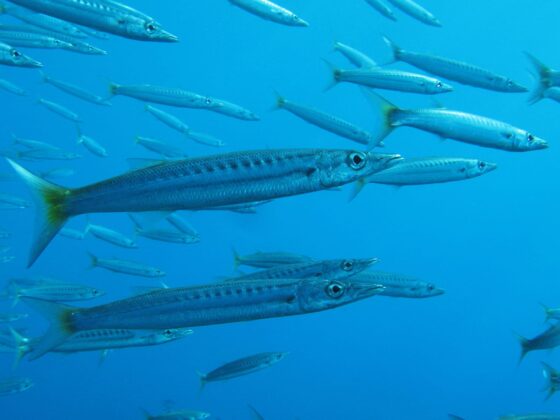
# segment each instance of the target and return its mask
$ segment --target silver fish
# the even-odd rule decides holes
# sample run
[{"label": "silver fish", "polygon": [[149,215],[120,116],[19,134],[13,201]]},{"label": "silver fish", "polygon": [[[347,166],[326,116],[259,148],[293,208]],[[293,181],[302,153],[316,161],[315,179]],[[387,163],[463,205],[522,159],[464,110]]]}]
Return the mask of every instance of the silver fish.
[{"label": "silver fish", "polygon": [[2,42],[17,47],[48,49],[59,49],[70,48],[70,44],[57,38],[47,35],[39,33],[19,31],[11,31],[0,28],[0,42]]},{"label": "silver fish", "polygon": [[0,380],[0,396],[5,396],[14,394],[26,391],[33,387],[34,385],[33,381],[28,378],[10,378],[8,379]]},{"label": "silver fish", "polygon": [[144,41],[177,42],[178,37],[162,29],[161,25],[150,17],[130,7],[112,0],[92,0],[86,1],[64,0],[15,0],[11,3],[70,22],[124,37]]},{"label": "silver fish", "polygon": [[16,85],[4,79],[0,79],[0,89],[1,89],[7,92],[20,96],[26,96],[27,92],[23,89]]},{"label": "silver fish", "polygon": [[543,375],[547,381],[546,388],[548,391],[547,397],[544,399],[547,400],[553,396],[560,387],[560,372],[555,369],[551,366],[546,363],[542,362],[543,370]]},{"label": "silver fish", "polygon": [[78,123],[82,122],[81,118],[74,112],[67,108],[57,103],[40,98],[37,102],[44,106],[51,111],[59,115],[64,118],[74,122]]},{"label": "silver fish", "polygon": [[424,53],[408,51],[401,48],[392,41],[388,37],[384,37],[384,41],[388,45],[392,52],[394,61],[402,61],[435,75],[467,85],[501,92],[514,93],[528,92],[527,88],[507,77],[490,71],[481,67],[469,63]]},{"label": "silver fish", "polygon": [[80,87],[73,84],[62,81],[51,77],[41,72],[42,80],[46,83],[55,87],[64,92],[81,99],[94,104],[106,106],[112,105],[107,101],[107,99],[95,94],[89,92]]},{"label": "silver fish", "polygon": [[17,67],[32,68],[37,68],[44,67],[42,63],[22,53],[18,50],[7,44],[0,42],[0,65],[4,65]]},{"label": "silver fish", "polygon": [[122,234],[121,233],[103,226],[88,223],[86,226],[85,233],[90,233],[99,239],[118,246],[125,248],[136,248],[138,247],[135,241]]},{"label": "silver fish", "polygon": [[552,87],[560,87],[560,71],[549,67],[531,54],[526,52],[526,55],[531,62],[535,70],[538,81],[538,85],[531,94],[529,99],[529,103],[533,104],[539,101],[545,97],[545,92]]},{"label": "silver fish", "polygon": [[560,345],[560,323],[557,323],[550,326],[542,333],[531,339],[528,339],[521,336],[517,336],[521,346],[520,363],[527,353],[535,350],[539,350],[552,349]]},{"label": "silver fish", "polygon": [[71,239],[80,240],[84,239],[86,233],[78,230],[65,227],[61,229],[59,233],[60,235]]},{"label": "silver fish", "polygon": [[368,145],[372,137],[370,133],[363,129],[341,118],[324,112],[317,109],[295,103],[286,99],[278,93],[276,102],[278,109],[284,109],[307,122],[335,134],[346,138],[361,144]]},{"label": "silver fish", "polygon": [[212,98],[207,97],[193,92],[178,88],[171,88],[160,86],[147,84],[135,85],[123,85],[115,83],[110,83],[109,90],[111,95],[121,95],[148,102],[178,107],[195,108],[205,108],[212,104]]},{"label": "silver fish", "polygon": [[265,352],[241,358],[225,364],[205,374],[198,372],[199,375],[201,388],[210,382],[227,380],[262,370],[271,366],[277,363],[286,357],[290,353],[284,352]]},{"label": "silver fish", "polygon": [[224,141],[205,133],[195,132],[191,130],[187,132],[187,137],[193,140],[198,143],[214,147],[222,147],[226,145]]},{"label": "silver fish", "polygon": [[99,297],[105,295],[105,291],[92,287],[78,284],[68,283],[42,283],[34,285],[23,286],[11,280],[8,286],[8,294],[13,300],[14,305],[18,303],[21,298],[25,297],[41,299],[51,301],[80,301],[94,299]]},{"label": "silver fish", "polygon": [[247,121],[256,121],[260,120],[260,117],[251,111],[241,106],[228,101],[222,100],[224,99],[211,98],[211,103],[206,103],[208,104],[204,108],[214,112],[218,113],[235,118]]},{"label": "silver fish", "polygon": [[164,242],[186,244],[194,244],[200,242],[200,236],[195,236],[189,235],[182,232],[167,229],[155,228],[148,228],[136,227],[135,231],[138,236],[141,236],[152,240]]},{"label": "silver fish", "polygon": [[34,262],[69,217],[90,213],[116,212],[174,211],[184,209],[197,209],[259,201],[323,190],[357,181],[387,167],[400,156],[348,150],[302,149],[248,151],[166,162],[133,171],[99,183],[76,189],[63,188],[37,177],[10,159],[11,165],[29,185],[36,200],[39,216],[36,233],[37,237],[30,256],[30,265]]},{"label": "silver fish", "polygon": [[147,137],[137,136],[136,139],[136,143],[142,146],[151,151],[162,155],[169,158],[186,158],[187,156],[181,149],[159,140]]},{"label": "silver fish", "polygon": [[128,260],[113,258],[99,258],[90,253],[91,265],[93,267],[98,267],[121,274],[153,278],[154,277],[162,277],[166,275],[164,271],[158,268],[141,263]]},{"label": "silver fish", "polygon": [[268,0],[228,0],[231,4],[240,8],[250,13],[270,21],[288,26],[305,27],[310,25],[304,20],[300,18],[294,13]]},{"label": "silver fish", "polygon": [[183,134],[188,135],[189,131],[189,127],[177,117],[171,114],[150,105],[146,105],[144,109],[157,119],[169,127]]},{"label": "silver fish", "polygon": [[431,283],[412,277],[407,276],[396,273],[392,273],[376,271],[365,271],[357,274],[355,278],[361,280],[374,282],[385,287],[383,291],[378,294],[381,296],[411,298],[425,298],[438,296],[444,294],[444,290]]},{"label": "silver fish", "polygon": [[405,13],[421,22],[431,26],[440,27],[442,26],[441,22],[429,11],[412,0],[389,0],[390,4],[391,3]]},{"label": "silver fish", "polygon": [[353,64],[358,67],[366,68],[377,67],[377,63],[372,59],[362,52],[354,48],[340,42],[335,42],[334,49],[342,54]]},{"label": "silver fish", "polygon": [[77,143],[82,145],[89,151],[93,154],[99,157],[107,157],[108,153],[106,149],[100,144],[96,141],[90,137],[83,135],[79,135]]},{"label": "silver fish", "polygon": [[351,278],[336,280],[316,279],[267,280],[213,284],[209,285],[162,289],[146,294],[131,297],[100,306],[83,309],[74,308],[42,300],[25,298],[26,302],[47,317],[52,323],[48,332],[35,347],[30,359],[37,358],[64,342],[69,336],[80,331],[103,328],[150,329],[182,328],[305,314],[334,308],[373,296],[382,291],[383,287],[372,283],[355,281]]},{"label": "silver fish", "polygon": [[34,149],[39,150],[39,149],[50,150],[61,150],[55,146],[45,142],[31,139],[27,139],[18,137],[12,133],[12,139],[14,144],[20,145],[26,147],[30,149]]},{"label": "silver fish", "polygon": [[544,310],[546,318],[545,320],[547,321],[554,320],[560,320],[560,308],[552,308],[547,306],[543,304],[541,304]]},{"label": "silver fish", "polygon": [[39,149],[32,149],[24,151],[18,151],[11,154],[15,159],[34,160],[73,160],[82,158],[82,156],[78,154],[73,152],[69,152],[59,149],[46,149],[43,148]]},{"label": "silver fish", "polygon": [[383,1],[379,0],[365,0],[368,4],[376,10],[382,15],[386,17],[391,20],[395,21],[397,20],[393,12]]},{"label": "silver fish", "polygon": [[184,219],[176,213],[172,213],[166,217],[167,222],[173,226],[179,231],[191,236],[198,237],[200,236],[197,230]]},{"label": "silver fish", "polygon": [[313,258],[303,255],[284,252],[257,252],[252,254],[240,255],[234,248],[233,252],[234,256],[234,268],[244,265],[256,268],[263,268],[265,269],[283,265],[288,265],[302,263],[307,263],[315,261]]}]

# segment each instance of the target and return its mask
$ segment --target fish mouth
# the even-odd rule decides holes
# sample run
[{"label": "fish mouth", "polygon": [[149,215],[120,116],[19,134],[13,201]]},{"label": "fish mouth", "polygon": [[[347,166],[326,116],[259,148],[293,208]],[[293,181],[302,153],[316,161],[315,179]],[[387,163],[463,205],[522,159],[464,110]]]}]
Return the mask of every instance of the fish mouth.
[{"label": "fish mouth", "polygon": [[445,290],[441,288],[434,288],[431,292],[431,296],[439,296],[445,294]]},{"label": "fish mouth", "polygon": [[497,169],[498,165],[496,163],[486,162],[485,161],[486,167],[486,172],[490,172],[496,169]]},{"label": "fish mouth", "polygon": [[308,27],[309,25],[310,24],[306,21],[300,18],[297,18],[297,19],[296,23],[297,21],[298,26],[304,27]]},{"label": "fish mouth", "polygon": [[532,148],[533,150],[537,150],[546,149],[549,147],[547,141],[542,139],[536,139],[533,143]]},{"label": "fish mouth", "polygon": [[179,37],[167,31],[163,30],[161,30],[157,37],[158,42],[159,41],[166,42],[177,42],[179,41]]},{"label": "fish mouth", "polygon": [[375,283],[371,283],[361,282],[355,285],[356,291],[357,289],[356,296],[358,298],[364,298],[376,295],[384,291],[386,287],[382,285]]},{"label": "fish mouth", "polygon": [[380,259],[376,257],[372,257],[372,258],[363,259],[362,262],[363,262],[366,267],[367,265],[367,267],[375,264],[379,262],[380,260]]},{"label": "fish mouth", "polygon": [[27,67],[40,68],[44,66],[42,63],[36,60],[27,57],[26,61],[26,65]]}]

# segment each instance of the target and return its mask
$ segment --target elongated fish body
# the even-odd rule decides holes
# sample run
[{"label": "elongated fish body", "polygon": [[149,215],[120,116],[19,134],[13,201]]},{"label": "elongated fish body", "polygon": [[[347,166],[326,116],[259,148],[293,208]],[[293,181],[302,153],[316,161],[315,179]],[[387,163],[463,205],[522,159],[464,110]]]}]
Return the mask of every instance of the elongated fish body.
[{"label": "elongated fish body", "polygon": [[155,107],[149,105],[145,105],[145,110],[155,117],[157,119],[169,127],[183,134],[189,134],[189,127],[182,121],[177,117],[169,113]]},{"label": "elongated fish body", "polygon": [[57,150],[61,150],[55,146],[48,143],[36,140],[17,137],[16,135],[12,134],[13,143],[19,145],[24,146],[30,149],[34,149]]},{"label": "elongated fish body", "polygon": [[74,122],[78,123],[82,121],[80,117],[76,113],[61,105],[54,102],[50,101],[40,98],[38,101],[40,104],[45,106],[46,108],[64,118]]},{"label": "elongated fish body", "polygon": [[38,149],[32,149],[24,151],[19,151],[15,153],[15,157],[19,159],[30,160],[73,160],[82,158],[82,156],[78,154],[72,152],[68,152],[60,149],[49,149],[42,148]]},{"label": "elongated fish body", "polygon": [[344,70],[338,69],[333,69],[334,78],[336,82],[346,82],[360,85],[366,87],[415,93],[424,94],[439,94],[453,91],[452,87],[435,78],[425,75],[398,70],[386,69],[377,67],[375,68],[365,68]]},{"label": "elongated fish body", "polygon": [[316,278],[342,279],[356,275],[370,266],[378,262],[378,258],[372,258],[368,259],[354,259],[326,260],[283,265],[277,266],[261,271],[224,280],[227,282],[234,282],[256,280],[266,279],[270,280],[277,279],[293,279]]},{"label": "elongated fish body", "polygon": [[34,386],[34,384],[31,379],[27,378],[11,378],[7,379],[0,380],[0,396],[6,396],[26,391],[27,390]]},{"label": "elongated fish body", "polygon": [[367,181],[373,183],[400,186],[429,184],[450,182],[464,180],[477,177],[496,169],[497,165],[493,163],[473,159],[438,157],[432,158],[421,158],[403,159],[390,168],[368,177]]},{"label": "elongated fish body", "polygon": [[103,240],[109,243],[125,248],[138,248],[137,244],[131,239],[117,231],[102,226],[89,223],[86,227],[86,233],[90,233],[99,239]]},{"label": "elongated fish body", "polygon": [[449,138],[484,147],[495,148],[510,151],[528,151],[545,148],[547,143],[526,131],[513,126],[507,123],[485,117],[458,111],[433,108],[435,109],[396,110],[391,115],[391,123],[392,127],[409,126],[436,134],[444,138]]},{"label": "elongated fish body", "polygon": [[388,167],[400,155],[387,155],[347,150],[305,149],[278,149],[280,150],[248,151],[166,162],[140,169],[88,186],[72,190],[51,184],[35,176],[14,162],[10,162],[20,175],[28,181],[40,210],[38,222],[37,239],[31,253],[30,264],[34,261],[69,217],[81,214],[105,212],[127,212],[192,210],[267,200],[328,189],[356,181]]},{"label": "elongated fish body", "polygon": [[14,84],[4,79],[0,79],[0,89],[1,89],[7,92],[12,93],[19,96],[26,96],[27,94],[25,90]]},{"label": "elongated fish body", "polygon": [[360,279],[366,281],[370,281],[384,286],[386,288],[378,294],[382,296],[412,298],[425,298],[438,296],[444,294],[444,290],[436,286],[432,283],[428,282],[412,277],[396,273],[383,272],[379,271],[365,271],[356,275],[356,279]]},{"label": "elongated fish body", "polygon": [[160,24],[148,16],[123,4],[110,0],[89,0],[85,1],[67,0],[14,0],[14,4],[70,22],[124,37],[144,41],[175,42],[179,39],[174,35],[162,29]]},{"label": "elongated fish body", "polygon": [[147,137],[137,136],[136,139],[136,143],[151,151],[159,154],[169,158],[185,158],[188,156],[179,148],[171,145],[162,141]]},{"label": "elongated fish body", "polygon": [[211,98],[211,103],[206,106],[205,108],[211,111],[235,118],[247,121],[256,121],[260,120],[260,117],[251,111],[239,105],[226,101],[222,99]]},{"label": "elongated fish body", "polygon": [[42,63],[22,53],[18,50],[7,44],[0,41],[0,65],[4,65],[17,67],[32,68],[37,68],[44,67]]},{"label": "elongated fish body", "polygon": [[481,67],[464,62],[434,55],[424,53],[408,51],[401,48],[388,38],[384,37],[385,42],[391,49],[395,60],[405,62],[430,73],[454,81],[467,85],[500,92],[515,93],[527,92],[527,88],[507,77],[490,71]]},{"label": "elongated fish body", "polygon": [[234,265],[236,268],[241,265],[257,268],[263,268],[265,269],[283,265],[288,265],[313,262],[313,258],[303,255],[284,252],[257,252],[252,254],[240,255],[234,250]]},{"label": "elongated fish body", "polygon": [[59,49],[70,48],[69,44],[57,38],[50,36],[38,33],[18,31],[0,30],[0,41],[16,47],[36,48],[45,49]]},{"label": "elongated fish body", "polygon": [[197,132],[190,130],[187,134],[188,137],[198,143],[214,147],[222,147],[226,145],[225,142],[215,137],[205,133]]},{"label": "elongated fish body", "polygon": [[292,12],[268,0],[228,0],[231,4],[243,9],[248,12],[267,20],[284,25],[291,26],[307,27],[309,24]]},{"label": "elongated fish body", "polygon": [[68,83],[51,77],[43,73],[42,76],[44,82],[57,88],[62,91],[71,95],[78,98],[97,105],[109,106],[110,104],[105,98],[89,92],[73,84]]},{"label": "elongated fish body", "polygon": [[65,227],[60,230],[59,234],[67,238],[76,240],[80,240],[84,239],[85,235],[85,232],[70,228]]},{"label": "elongated fish body", "polygon": [[98,258],[90,253],[92,267],[98,267],[121,274],[152,278],[165,276],[167,274],[158,268],[133,261],[114,258]]},{"label": "elongated fish body", "polygon": [[334,49],[339,52],[343,55],[353,64],[358,67],[366,68],[377,67],[377,63],[372,59],[364,53],[352,47],[347,45],[340,42],[335,42]]},{"label": "elongated fish body", "polygon": [[560,322],[552,325],[546,330],[542,333],[531,339],[527,339],[523,337],[519,336],[519,340],[521,347],[521,351],[520,360],[522,360],[527,353],[531,351],[538,350],[552,349],[560,345]]},{"label": "elongated fish body", "polygon": [[421,22],[431,26],[440,27],[442,26],[441,22],[429,11],[412,0],[389,0],[394,6],[398,8],[405,13]]},{"label": "elongated fish body", "polygon": [[108,155],[107,150],[100,144],[89,136],[80,135],[78,139],[78,144],[82,144],[88,151],[95,155],[99,157],[107,157]]},{"label": "elongated fish body", "polygon": [[393,12],[390,7],[389,7],[381,0],[365,0],[367,4],[368,4],[382,15],[391,20],[395,21],[397,20]]},{"label": "elongated fish body", "polygon": [[383,287],[373,283],[355,281],[351,278],[337,280],[313,279],[267,280],[216,284],[176,288],[161,289],[148,293],[131,297],[96,307],[80,309],[36,299],[25,298],[25,302],[44,314],[52,321],[51,328],[38,345],[30,358],[34,359],[62,343],[70,335],[80,331],[95,329],[115,328],[132,329],[155,329],[180,328],[237,322],[310,313],[334,308],[373,296],[381,291]]},{"label": "elongated fish body", "polygon": [[204,383],[226,380],[255,372],[271,366],[282,360],[288,353],[284,352],[265,352],[238,359],[225,364],[213,370],[206,374],[200,374],[201,385],[206,384]]},{"label": "elongated fish body", "polygon": [[41,299],[51,301],[65,301],[63,302],[90,300],[104,295],[106,293],[98,289],[88,286],[76,284],[43,284],[29,287],[25,287],[13,286],[14,298],[16,302],[23,297],[28,297]]},{"label": "elongated fish body", "polygon": [[111,95],[121,95],[144,101],[177,107],[196,108],[205,108],[212,104],[212,98],[207,97],[193,92],[178,88],[171,88],[147,84],[137,85],[123,85],[111,83],[109,87]]},{"label": "elongated fish body", "polygon": [[198,237],[199,235],[198,231],[189,223],[183,218],[176,213],[172,213],[166,217],[167,222],[173,226],[179,231],[191,236]]},{"label": "elongated fish body", "polygon": [[189,235],[182,232],[172,230],[168,229],[156,228],[152,228],[148,229],[137,227],[136,230],[137,235],[156,241],[183,244],[192,244],[200,242],[200,238],[197,236]]},{"label": "elongated fish body", "polygon": [[371,139],[371,134],[355,125],[338,117],[324,112],[317,109],[294,103],[278,95],[277,100],[277,104],[278,108],[287,110],[287,111],[309,123],[335,134],[346,138],[361,144],[368,145]]}]

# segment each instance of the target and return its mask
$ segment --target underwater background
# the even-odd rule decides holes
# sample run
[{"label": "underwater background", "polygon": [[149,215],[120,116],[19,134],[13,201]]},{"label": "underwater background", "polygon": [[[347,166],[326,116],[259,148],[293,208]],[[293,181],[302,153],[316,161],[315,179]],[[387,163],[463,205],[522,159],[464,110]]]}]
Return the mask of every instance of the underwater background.
[{"label": "underwater background", "polygon": [[[249,402],[267,419],[445,419],[450,412],[469,419],[493,419],[502,414],[560,410],[559,397],[544,401],[541,361],[560,365],[558,353],[533,352],[518,366],[520,349],[515,333],[531,337],[544,330],[541,304],[560,305],[558,260],[560,203],[557,178],[560,155],[557,147],[559,104],[548,100],[529,107],[526,95],[491,92],[454,83],[454,92],[436,97],[444,106],[503,120],[532,131],[549,141],[550,149],[532,153],[510,153],[437,138],[431,134],[403,127],[389,136],[382,151],[410,157],[433,156],[473,157],[499,164],[496,172],[464,182],[399,188],[369,184],[355,200],[348,202],[352,187],[277,200],[258,208],[257,214],[206,211],[182,213],[201,234],[200,244],[174,245],[138,239],[139,249],[119,249],[88,236],[80,242],[58,236],[31,270],[24,267],[33,231],[33,209],[1,212],[0,226],[13,234],[0,244],[11,246],[15,261],[0,265],[1,280],[39,274],[99,287],[109,293],[94,304],[130,295],[134,286],[157,286],[160,280],[136,278],[90,268],[89,252],[101,257],[117,257],[146,262],[168,272],[163,281],[171,287],[211,282],[234,273],[232,248],[243,254],[260,251],[286,251],[322,258],[379,257],[375,269],[413,275],[445,289],[445,295],[427,299],[402,299],[379,296],[333,310],[303,316],[194,328],[193,336],[160,346],[113,351],[101,365],[98,353],[50,354],[34,362],[24,361],[12,372],[13,354],[0,354],[0,377],[29,376],[36,384],[30,391],[0,399],[0,419],[142,419],[141,407],[155,414],[170,406],[204,410],[221,419],[250,419]],[[442,29],[423,25],[401,13],[396,23],[382,17],[363,1],[282,0],[281,4],[311,22],[309,28],[290,28],[256,18],[223,0],[187,1],[129,0],[130,5],[149,14],[181,38],[177,44],[146,43],[115,37],[94,42],[110,52],[105,56],[86,56],[60,50],[32,50],[32,56],[45,64],[44,73],[105,95],[109,82],[175,86],[236,102],[259,114],[260,122],[246,122],[199,110],[168,109],[194,129],[214,135],[228,143],[221,151],[267,148],[357,148],[351,143],[275,109],[275,90],[293,101],[312,105],[374,131],[378,124],[375,108],[354,85],[342,84],[324,92],[332,78],[322,58],[346,68],[351,67],[331,50],[336,40],[364,51],[381,64],[391,59],[381,35],[388,35],[404,48],[460,59],[500,72],[531,87],[536,83],[523,52],[530,51],[546,63],[558,67],[558,3],[552,0],[422,1],[443,23]],[[23,163],[32,171],[61,166],[75,168],[76,176],[55,181],[68,186],[80,186],[125,172],[128,157],[154,157],[133,142],[136,135],[155,137],[182,146],[191,157],[218,152],[188,140],[146,114],[142,102],[114,96],[111,107],[99,107],[73,98],[42,82],[38,70],[1,67],[0,76],[26,89],[31,95],[20,97],[0,92],[0,145],[11,145],[11,134],[41,140],[84,155],[83,159],[62,163]],[[288,357],[275,367],[233,380],[209,384],[200,394],[196,370],[207,371],[225,362],[262,351],[289,351]],[[56,116],[35,101],[41,97],[67,106],[83,117],[82,132],[105,145],[110,156],[98,159],[78,145],[75,125]],[[133,226],[125,214],[94,214],[90,221],[133,235]],[[402,107],[433,106],[432,97],[384,91],[383,95]],[[36,337],[48,328],[44,318],[21,303],[12,311],[29,313],[31,317],[18,323]],[[20,180],[2,182],[1,192],[29,198],[28,191]],[[72,220],[67,227],[83,229],[87,221],[84,215]],[[11,312],[11,301],[4,302],[0,312]],[[9,165],[1,162],[0,173],[10,173]],[[405,63],[397,63],[391,67],[414,70]],[[0,16],[0,22],[13,22],[8,16]]]}]

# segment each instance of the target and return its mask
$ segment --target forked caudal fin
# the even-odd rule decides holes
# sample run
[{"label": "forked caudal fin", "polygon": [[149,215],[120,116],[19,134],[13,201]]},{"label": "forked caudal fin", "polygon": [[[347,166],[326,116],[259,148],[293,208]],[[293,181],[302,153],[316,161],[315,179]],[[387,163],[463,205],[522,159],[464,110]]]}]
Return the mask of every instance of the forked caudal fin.
[{"label": "forked caudal fin", "polygon": [[531,93],[527,103],[534,104],[538,102],[544,98],[544,93],[550,86],[550,68],[547,66],[533,55],[525,51],[525,54],[533,66],[536,74],[535,74],[538,79],[538,83],[535,89]]},{"label": "forked caudal fin", "polygon": [[71,324],[71,315],[76,309],[66,305],[34,298],[25,297],[21,300],[40,313],[50,322],[50,326],[46,333],[38,342],[35,347],[31,350],[29,360],[35,360],[55,348],[62,343],[76,331]]},{"label": "forked caudal fin", "polygon": [[372,148],[381,146],[384,139],[386,137],[391,133],[395,126],[392,120],[392,114],[400,109],[398,107],[387,100],[383,97],[366,88],[361,88],[361,91],[372,106],[378,113],[379,117],[379,127],[376,132],[372,134],[372,139],[369,146]]},{"label": "forked caudal fin", "polygon": [[11,327],[10,328],[10,332],[14,340],[15,349],[14,347],[15,354],[15,358],[13,366],[14,369],[17,368],[21,360],[25,355],[31,351],[29,344],[29,339],[23,336],[18,332]]},{"label": "forked caudal fin", "polygon": [[531,350],[528,345],[529,345],[529,340],[524,337],[520,335],[516,334],[517,337],[521,347],[521,351],[520,356],[518,363],[520,365],[527,353]]},{"label": "forked caudal fin", "polygon": [[12,160],[8,159],[8,161],[18,174],[27,184],[33,197],[36,207],[35,235],[28,261],[28,268],[33,264],[54,237],[67,221],[68,217],[65,213],[65,203],[67,198],[73,191],[49,182],[30,172]]},{"label": "forked caudal fin", "polygon": [[203,373],[197,370],[196,369],[196,374],[199,376],[200,384],[199,390],[199,394],[202,392],[207,382],[206,378],[206,374]]}]

